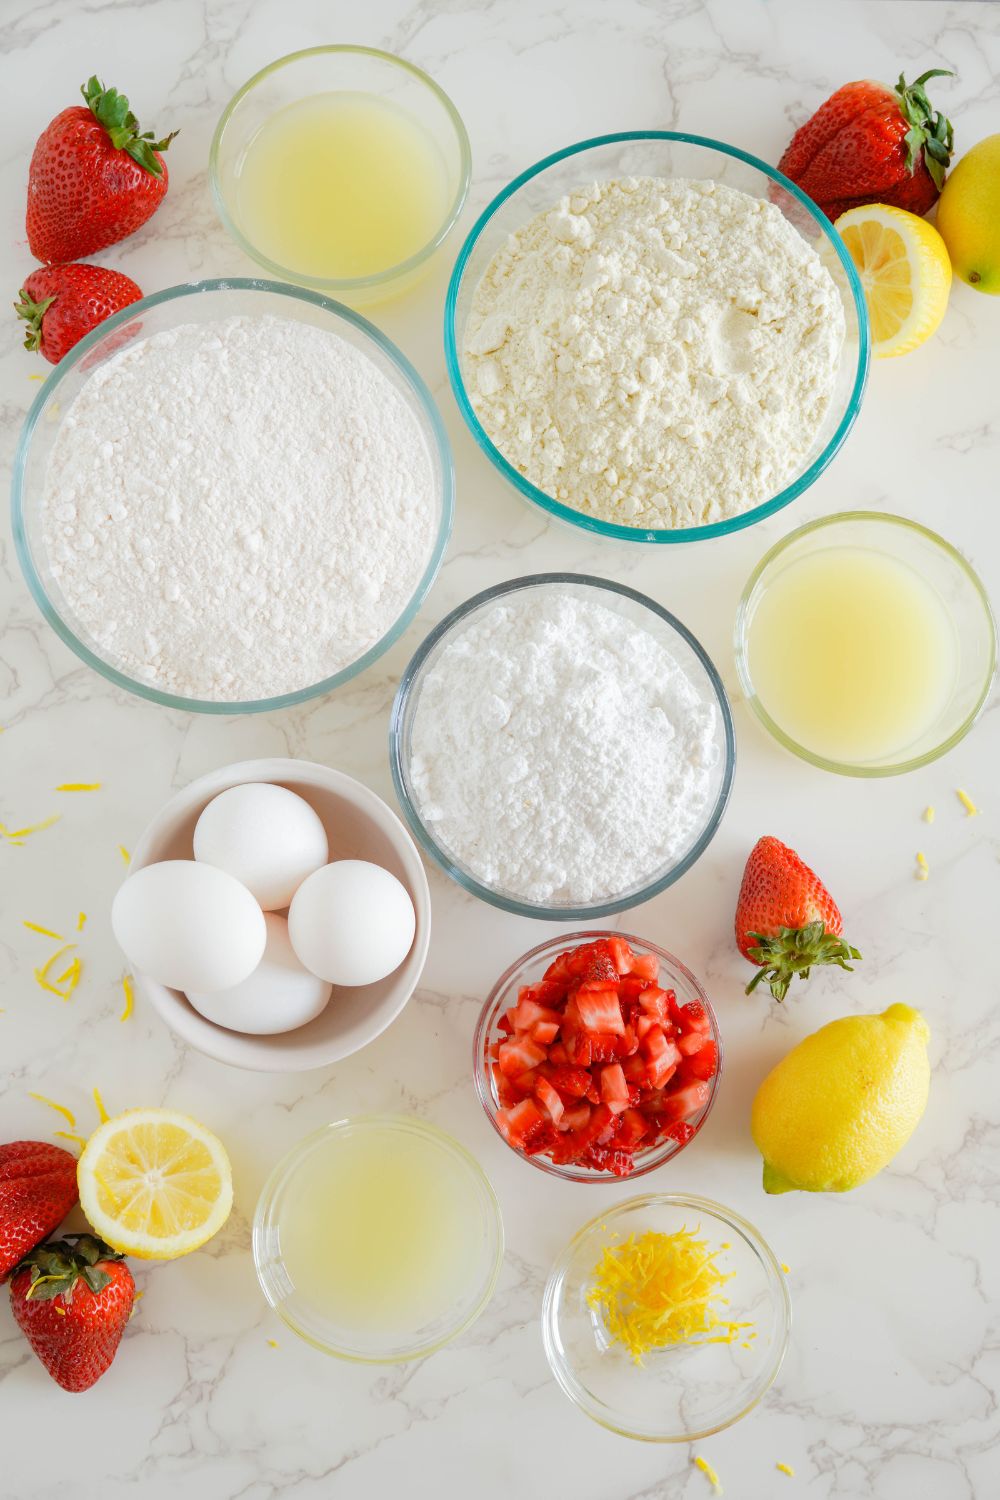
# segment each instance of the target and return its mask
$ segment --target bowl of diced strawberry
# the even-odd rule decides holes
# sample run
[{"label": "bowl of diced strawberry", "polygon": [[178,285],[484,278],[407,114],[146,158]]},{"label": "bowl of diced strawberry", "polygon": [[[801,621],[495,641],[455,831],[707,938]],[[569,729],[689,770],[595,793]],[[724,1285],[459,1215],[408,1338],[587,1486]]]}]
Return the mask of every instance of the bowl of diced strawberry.
[{"label": "bowl of diced strawberry", "polygon": [[717,1021],[709,1000],[692,973],[673,955],[649,941],[612,931],[587,931],[552,939],[526,953],[500,977],[481,1012],[474,1043],[476,1088],[490,1121],[509,1146],[537,1168],[573,1181],[607,1181],[610,1175],[633,1178],[666,1163],[694,1137],[710,1111],[721,1071],[722,1051]]}]

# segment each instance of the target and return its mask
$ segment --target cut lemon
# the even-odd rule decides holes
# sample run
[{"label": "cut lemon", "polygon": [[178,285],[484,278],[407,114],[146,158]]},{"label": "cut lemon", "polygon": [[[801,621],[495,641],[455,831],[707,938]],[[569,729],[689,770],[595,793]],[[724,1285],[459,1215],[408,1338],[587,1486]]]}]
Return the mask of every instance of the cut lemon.
[{"label": "cut lemon", "polygon": [[163,1108],[129,1110],[102,1123],[89,1139],[78,1163],[79,1202],[93,1230],[118,1252],[146,1259],[172,1259],[186,1254],[201,1246],[222,1227],[230,1213],[233,1195],[231,1169],[227,1153],[218,1138],[191,1118]]},{"label": "cut lemon", "polygon": [[838,218],[835,225],[860,275],[871,323],[874,356],[882,358],[907,354],[921,345],[937,330],[946,310],[952,277],[951,263],[943,238],[926,220],[892,205],[870,204],[848,210]]}]

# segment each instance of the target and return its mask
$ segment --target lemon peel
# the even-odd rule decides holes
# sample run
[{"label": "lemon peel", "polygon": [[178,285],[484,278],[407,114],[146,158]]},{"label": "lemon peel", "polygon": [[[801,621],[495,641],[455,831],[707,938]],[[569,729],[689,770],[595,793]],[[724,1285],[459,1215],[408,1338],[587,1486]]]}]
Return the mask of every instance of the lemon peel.
[{"label": "lemon peel", "polygon": [[101,789],[102,783],[66,783],[56,786],[55,791],[59,793],[90,792]]},{"label": "lemon peel", "polygon": [[97,1086],[93,1086],[92,1095],[101,1123],[108,1123],[109,1117],[101,1093]]},{"label": "lemon peel", "polygon": [[73,1130],[76,1125],[76,1118],[74,1112],[68,1107],[40,1093],[29,1091],[29,1097],[42,1103],[62,1116]]},{"label": "lemon peel", "polygon": [[967,815],[971,817],[979,815],[980,810],[975,803],[964,789],[960,787],[956,789],[956,794],[963,807],[964,807]]},{"label": "lemon peel", "polygon": [[65,943],[65,937],[39,924],[33,922],[26,919],[22,919],[22,925],[27,929],[59,943]]},{"label": "lemon peel", "polygon": [[789,1465],[782,1462],[776,1462],[775,1466],[778,1471],[792,1478],[795,1478],[795,1470]]},{"label": "lemon peel", "polygon": [[134,1001],[134,989],[132,979],[130,975],[124,975],[121,982],[124,995],[124,1007],[119,1019],[122,1022],[127,1021],[133,1013]]},{"label": "lemon peel", "polygon": [[693,1461],[694,1466],[700,1470],[708,1480],[715,1494],[720,1495],[724,1493],[718,1474],[712,1465],[703,1456],[694,1456]]}]

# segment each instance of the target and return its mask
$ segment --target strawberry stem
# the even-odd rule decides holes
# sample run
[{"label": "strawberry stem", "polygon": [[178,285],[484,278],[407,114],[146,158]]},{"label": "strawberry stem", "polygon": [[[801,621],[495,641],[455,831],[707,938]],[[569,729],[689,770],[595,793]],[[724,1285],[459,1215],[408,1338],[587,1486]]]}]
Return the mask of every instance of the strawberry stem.
[{"label": "strawberry stem", "polygon": [[24,347],[29,350],[36,351],[40,348],[42,337],[42,321],[46,312],[56,299],[54,295],[35,303],[23,287],[19,292],[20,301],[13,304],[17,316],[26,320],[28,326],[25,330]]},{"label": "strawberry stem", "polygon": [[951,70],[929,69],[909,86],[901,73],[895,90],[902,115],[910,127],[904,138],[906,146],[906,165],[912,175],[922,159],[938,191],[943,188],[946,172],[951,160],[954,140],[952,123],[942,113],[934,111],[924,86],[933,77],[953,76]]},{"label": "strawberry stem", "polygon": [[853,973],[850,959],[861,959],[861,953],[841,938],[827,932],[822,921],[817,921],[800,928],[779,927],[773,937],[750,931],[747,936],[755,945],[749,949],[750,959],[759,965],[758,971],[745,989],[748,995],[764,980],[768,980],[773,998],[780,1002],[785,999],[792,980],[797,975],[806,979],[814,965],[834,964]]},{"label": "strawberry stem", "polygon": [[80,89],[84,99],[94,115],[107,132],[113,147],[124,151],[143,168],[157,178],[163,177],[163,169],[155,153],[165,151],[178,133],[174,131],[161,140],[155,140],[152,131],[139,133],[138,121],[130,108],[128,99],[114,88],[105,88],[95,75]]},{"label": "strawberry stem", "polygon": [[123,1256],[93,1234],[70,1234],[61,1239],[37,1246],[23,1258],[17,1269],[31,1268],[31,1282],[25,1295],[27,1300],[43,1301],[63,1296],[70,1301],[78,1281],[83,1280],[92,1293],[98,1294],[111,1281],[108,1273],[100,1268],[100,1262],[124,1260]]}]

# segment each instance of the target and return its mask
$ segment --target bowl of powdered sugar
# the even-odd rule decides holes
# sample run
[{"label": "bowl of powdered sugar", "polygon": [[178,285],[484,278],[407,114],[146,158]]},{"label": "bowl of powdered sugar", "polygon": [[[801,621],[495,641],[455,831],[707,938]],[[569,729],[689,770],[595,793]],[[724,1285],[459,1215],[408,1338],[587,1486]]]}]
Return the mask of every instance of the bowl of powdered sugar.
[{"label": "bowl of powdered sugar", "polygon": [[30,588],[49,623],[77,654],[116,684],[163,704],[208,712],[254,711],[291,705],[335,687],[366,667],[405,630],[436,575],[449,536],[454,502],[450,450],[439,416],[424,383],[397,349],[363,318],[319,294],[264,280],[198,282],[147,297],[98,327],[72,350],[48,379],[26,420],[13,472],[13,521],[18,554]]},{"label": "bowl of powdered sugar", "polygon": [[863,291],[850,257],[829,221],[796,186],[759,159],[722,142],[671,132],[633,132],[582,142],[543,160],[516,178],[484,211],[461,249],[450,284],[445,317],[446,358],[453,392],[474,438],[501,474],[545,514],[598,535],[634,542],[671,543],[715,537],[754,523],[785,506],[817,479],[842,445],[858,413],[868,373],[870,341]]},{"label": "bowl of powdered sugar", "polygon": [[588,920],[622,911],[654,896],[678,879],[704,852],[721,821],[733,783],[735,743],[730,707],[718,673],[699,643],[677,619],[645,595],[607,580],[574,574],[543,574],[516,579],[476,595],[445,618],[420,646],[400,682],[390,725],[390,759],[397,795],[414,835],[436,862],[463,887],[504,910],[547,920]]}]

